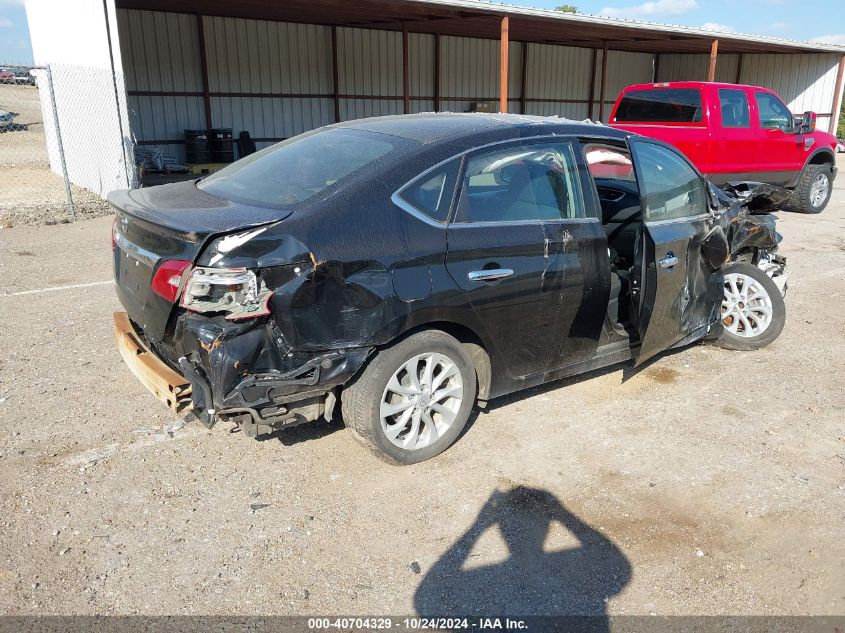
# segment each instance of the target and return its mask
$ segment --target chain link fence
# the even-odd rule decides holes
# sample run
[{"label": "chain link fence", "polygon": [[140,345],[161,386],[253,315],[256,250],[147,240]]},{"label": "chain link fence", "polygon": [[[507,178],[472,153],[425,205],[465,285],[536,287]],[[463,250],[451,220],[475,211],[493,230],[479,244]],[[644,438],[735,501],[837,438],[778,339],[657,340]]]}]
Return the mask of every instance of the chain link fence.
[{"label": "chain link fence", "polygon": [[[99,135],[111,132],[97,122],[115,116],[115,100],[108,98],[111,79],[110,72],[101,77],[94,72],[68,67],[4,65],[0,62],[0,227],[61,223],[108,214],[110,209],[103,197],[107,190],[97,183],[114,180],[110,176],[104,179],[97,152],[91,150]],[[126,167],[117,160],[113,170],[122,170]],[[126,187],[131,181],[131,177],[125,177]]]}]

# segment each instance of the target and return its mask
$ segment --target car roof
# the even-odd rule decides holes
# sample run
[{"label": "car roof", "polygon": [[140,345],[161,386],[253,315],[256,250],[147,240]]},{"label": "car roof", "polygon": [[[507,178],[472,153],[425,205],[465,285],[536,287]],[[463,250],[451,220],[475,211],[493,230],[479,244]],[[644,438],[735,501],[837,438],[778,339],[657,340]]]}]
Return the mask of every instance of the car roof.
[{"label": "car roof", "polygon": [[329,126],[391,135],[426,144],[447,140],[478,141],[483,142],[487,139],[518,138],[535,135],[560,134],[623,139],[631,134],[589,121],[577,121],[556,117],[547,117],[499,113],[426,113],[422,114],[399,115],[355,120]]}]

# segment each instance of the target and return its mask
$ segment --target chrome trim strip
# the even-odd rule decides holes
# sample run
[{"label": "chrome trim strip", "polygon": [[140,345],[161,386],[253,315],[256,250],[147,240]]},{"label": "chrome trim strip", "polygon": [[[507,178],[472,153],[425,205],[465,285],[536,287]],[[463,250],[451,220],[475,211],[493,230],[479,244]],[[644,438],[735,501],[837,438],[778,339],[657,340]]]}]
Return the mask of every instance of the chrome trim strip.
[{"label": "chrome trim strip", "polygon": [[713,217],[710,213],[705,213],[694,216],[690,216],[660,220],[643,221],[645,225],[651,226],[683,222],[698,221]]},{"label": "chrome trim strip", "polygon": [[131,242],[122,234],[115,232],[114,235],[116,245],[120,247],[122,251],[128,255],[146,263],[152,267],[160,260],[160,256]]},{"label": "chrome trim strip", "polygon": [[454,222],[450,223],[449,228],[489,227],[500,226],[529,225],[542,225],[572,223],[600,223],[599,218],[587,217],[581,218],[565,218],[545,220],[521,220],[478,222],[460,223]]}]

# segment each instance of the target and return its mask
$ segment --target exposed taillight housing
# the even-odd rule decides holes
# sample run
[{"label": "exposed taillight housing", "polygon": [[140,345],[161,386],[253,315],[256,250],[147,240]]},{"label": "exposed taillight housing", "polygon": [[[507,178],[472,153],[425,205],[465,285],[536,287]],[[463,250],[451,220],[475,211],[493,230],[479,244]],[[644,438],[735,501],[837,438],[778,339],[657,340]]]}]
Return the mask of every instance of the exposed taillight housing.
[{"label": "exposed taillight housing", "polygon": [[187,268],[191,265],[191,261],[177,260],[165,260],[158,266],[151,282],[151,289],[157,294],[172,303],[175,303],[179,295],[183,275]]},{"label": "exposed taillight housing", "polygon": [[268,302],[273,293],[254,272],[245,268],[220,268],[198,267],[193,269],[187,277],[179,306],[195,312],[206,313],[219,312],[224,313],[227,320],[238,320],[252,318],[269,314]]},{"label": "exposed taillight housing", "polygon": [[113,252],[116,246],[116,242],[117,220],[117,214],[114,214],[113,221],[111,227],[111,248]]}]

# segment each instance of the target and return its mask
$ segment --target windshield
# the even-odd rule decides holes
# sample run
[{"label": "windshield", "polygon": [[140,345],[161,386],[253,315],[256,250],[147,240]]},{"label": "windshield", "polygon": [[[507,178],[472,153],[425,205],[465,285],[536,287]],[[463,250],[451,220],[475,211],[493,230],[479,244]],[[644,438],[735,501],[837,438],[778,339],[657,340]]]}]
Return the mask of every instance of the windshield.
[{"label": "windshield", "polygon": [[305,202],[336,184],[362,172],[367,167],[395,149],[394,141],[399,141],[389,136],[345,128],[337,129],[330,128],[313,131],[281,142],[242,159],[200,181],[197,186],[204,191],[228,200],[261,206],[286,207]]}]

